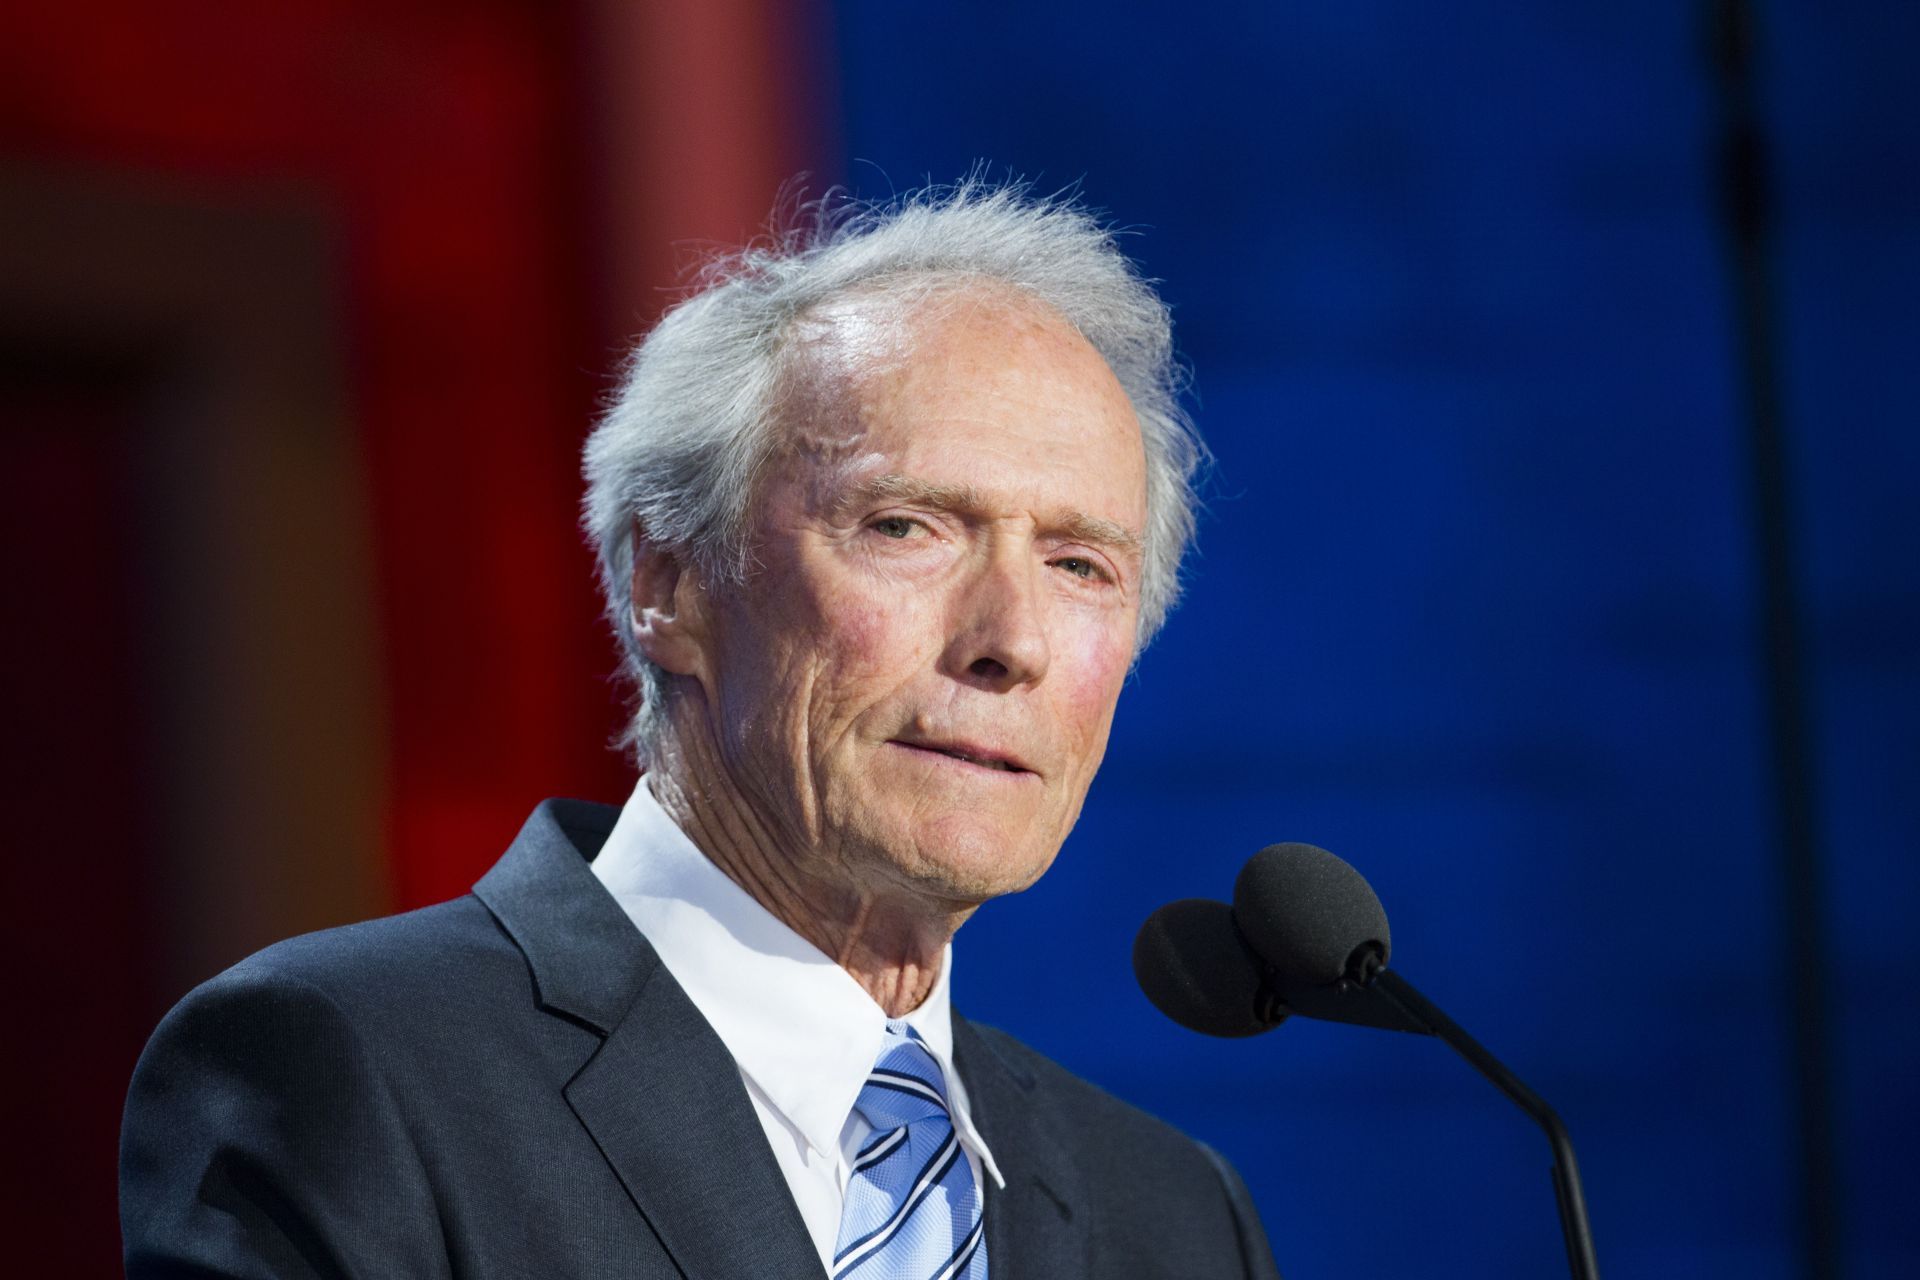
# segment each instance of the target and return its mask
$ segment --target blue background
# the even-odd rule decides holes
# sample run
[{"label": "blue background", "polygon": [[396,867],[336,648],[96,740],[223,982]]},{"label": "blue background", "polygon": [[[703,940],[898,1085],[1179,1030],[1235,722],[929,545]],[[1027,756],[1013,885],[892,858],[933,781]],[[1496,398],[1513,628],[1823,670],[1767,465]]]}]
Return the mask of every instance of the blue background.
[{"label": "blue background", "polygon": [[[1392,913],[1396,966],[1555,1104],[1573,1128],[1606,1274],[1765,1277],[1801,1274],[1803,1238],[1783,928],[1803,904],[1784,900],[1767,726],[1746,412],[1712,156],[1720,121],[1700,5],[894,3],[839,0],[835,49],[847,184],[863,196],[965,173],[977,160],[1083,196],[1138,233],[1127,244],[1173,305],[1198,419],[1218,458],[1186,602],[1140,665],[1079,829],[1039,888],[983,911],[962,934],[958,1003],[1218,1147],[1244,1171],[1288,1275],[1548,1276],[1564,1269],[1543,1142],[1527,1121],[1449,1052],[1425,1039],[1296,1021],[1255,1042],[1211,1042],[1162,1021],[1134,988],[1126,958],[1135,928],[1163,900],[1227,894],[1239,864],[1264,843],[1299,838],[1334,849],[1366,872]],[[1846,1262],[1856,1278],[1920,1272],[1913,1154],[1920,1141],[1920,949],[1908,924],[1920,875],[1920,594],[1915,585],[1916,285],[1920,285],[1920,6],[1763,4],[1759,85],[1774,172],[1776,339],[1786,418],[1821,840]]]}]

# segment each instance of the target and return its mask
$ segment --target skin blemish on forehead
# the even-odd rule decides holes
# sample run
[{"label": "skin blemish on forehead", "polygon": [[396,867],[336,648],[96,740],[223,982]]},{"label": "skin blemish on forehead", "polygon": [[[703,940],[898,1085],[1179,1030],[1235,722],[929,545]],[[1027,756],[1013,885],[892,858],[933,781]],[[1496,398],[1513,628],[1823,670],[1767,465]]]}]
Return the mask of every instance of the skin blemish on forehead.
[{"label": "skin blemish on forehead", "polygon": [[786,337],[778,413],[783,438],[775,452],[774,467],[804,482],[806,508],[817,512],[832,504],[859,472],[885,465],[883,456],[865,447],[870,433],[867,414],[855,389],[861,376],[897,368],[909,358],[915,341],[909,317],[897,307],[877,307],[853,294],[820,306],[796,319]]}]

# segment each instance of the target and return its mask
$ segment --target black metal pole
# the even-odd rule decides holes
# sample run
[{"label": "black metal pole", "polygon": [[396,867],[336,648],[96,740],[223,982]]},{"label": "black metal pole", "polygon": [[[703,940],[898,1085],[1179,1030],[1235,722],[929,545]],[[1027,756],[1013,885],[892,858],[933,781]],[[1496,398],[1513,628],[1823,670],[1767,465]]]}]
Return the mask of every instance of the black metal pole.
[{"label": "black metal pole", "polygon": [[1556,1112],[1495,1057],[1401,977],[1388,969],[1377,969],[1368,985],[1409,1019],[1448,1044],[1532,1118],[1546,1134],[1553,1154],[1553,1180],[1571,1277],[1575,1280],[1598,1280],[1597,1262],[1580,1179],[1570,1136]]},{"label": "black metal pole", "polygon": [[1708,0],[1710,48],[1720,96],[1719,193],[1734,301],[1738,355],[1748,412],[1754,542],[1760,588],[1759,630],[1771,751],[1771,781],[1779,836],[1784,984],[1788,1042],[1794,1071],[1805,1238],[1803,1260],[1808,1280],[1839,1280],[1841,1265],[1836,1145],[1833,1126],[1824,897],[1820,880],[1816,797],[1808,745],[1809,705],[1802,664],[1787,456],[1774,342],[1769,240],[1771,208],[1764,135],[1756,102],[1754,63],[1758,32],[1749,0]]}]

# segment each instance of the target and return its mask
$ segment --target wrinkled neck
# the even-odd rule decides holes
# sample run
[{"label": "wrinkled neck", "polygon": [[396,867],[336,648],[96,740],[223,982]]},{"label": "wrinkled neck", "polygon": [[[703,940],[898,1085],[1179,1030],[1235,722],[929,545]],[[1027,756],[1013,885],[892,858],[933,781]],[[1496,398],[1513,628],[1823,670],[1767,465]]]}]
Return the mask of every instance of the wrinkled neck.
[{"label": "wrinkled neck", "polygon": [[759,814],[726,769],[706,734],[669,732],[645,778],[659,804],[709,860],[771,914],[847,971],[890,1018],[902,1016],[922,1004],[938,980],[947,944],[978,904],[934,902],[894,886],[865,883],[835,850],[811,846],[804,836],[778,829]]}]

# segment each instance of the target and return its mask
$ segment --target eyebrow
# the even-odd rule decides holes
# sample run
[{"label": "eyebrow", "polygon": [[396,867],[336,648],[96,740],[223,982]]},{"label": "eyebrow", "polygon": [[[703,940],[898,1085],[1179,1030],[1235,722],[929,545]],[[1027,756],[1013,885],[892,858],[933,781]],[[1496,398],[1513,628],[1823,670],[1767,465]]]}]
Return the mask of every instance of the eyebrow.
[{"label": "eyebrow", "polygon": [[[984,492],[972,485],[940,483],[897,474],[883,474],[865,479],[845,490],[832,505],[837,514],[846,514],[850,509],[875,500],[901,501],[947,511],[981,513],[992,507]],[[1066,511],[1042,522],[1052,531],[1114,551],[1139,555],[1142,549],[1142,536],[1118,523],[1078,511]]]}]

